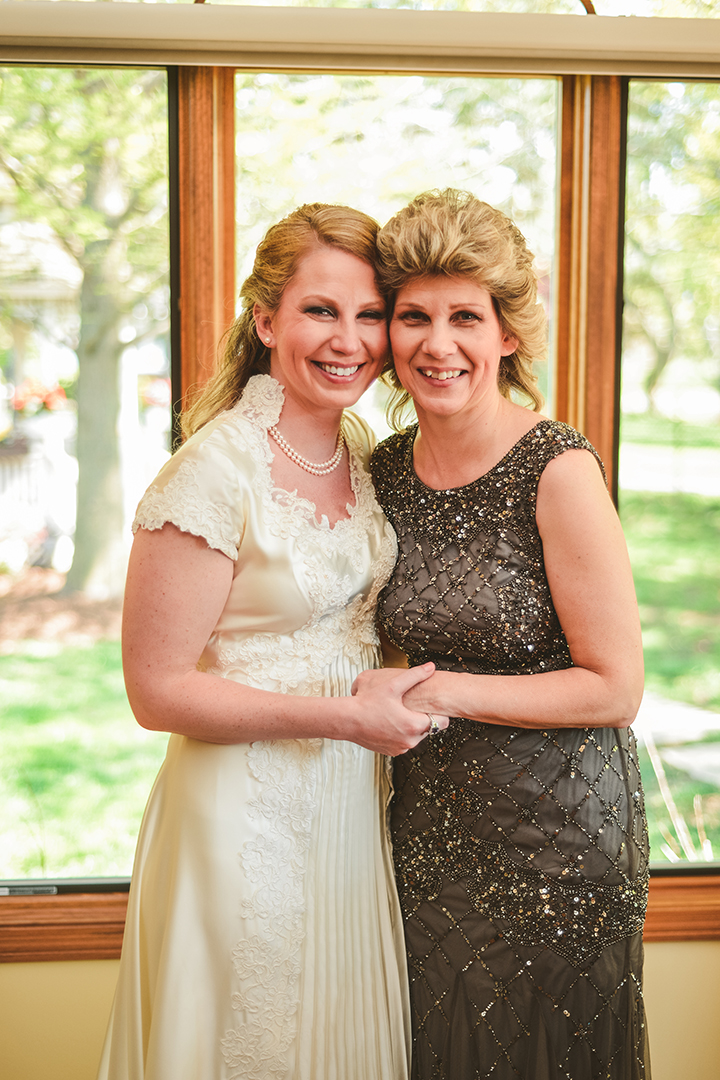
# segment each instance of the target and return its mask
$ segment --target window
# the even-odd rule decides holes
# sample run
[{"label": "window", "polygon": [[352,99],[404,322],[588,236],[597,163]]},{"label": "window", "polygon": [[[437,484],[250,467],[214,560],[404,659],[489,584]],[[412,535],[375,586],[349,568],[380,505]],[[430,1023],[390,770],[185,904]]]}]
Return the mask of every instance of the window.
[{"label": "window", "polygon": [[[7,316],[6,384],[13,422],[0,445],[0,465],[7,479],[5,635],[0,672],[6,686],[0,827],[4,848],[1,879],[129,876],[139,820],[167,738],[134,725],[124,695],[118,638],[121,595],[134,506],[167,453],[169,421],[165,84],[155,70],[6,68],[3,81],[4,145],[17,164],[7,166],[8,237],[22,254],[25,307],[19,305],[13,267],[6,269]],[[274,75],[263,73],[236,77],[237,230],[241,278],[249,271],[256,244],[269,225],[304,200],[351,202],[385,220],[413,191],[443,183],[472,188],[513,215],[524,227],[543,267],[544,297],[549,306],[554,229],[558,80]],[[62,254],[63,315],[41,303],[47,278]],[[378,429],[384,424],[382,403],[364,403]],[[33,470],[48,473],[45,493],[34,498],[39,484]],[[23,612],[38,610],[38,625],[25,626]],[[137,114],[145,112],[138,136]]]},{"label": "window", "polygon": [[636,730],[639,735],[654,860],[673,862],[720,860],[720,377],[720,261],[716,222],[720,188],[720,90],[716,83],[632,82],[630,86],[619,488],[619,506],[632,557],[645,636],[646,692]]},{"label": "window", "polygon": [[[237,73],[236,78],[236,230],[238,281],[242,281],[251,270],[255,247],[270,224],[304,201],[338,202],[356,206],[383,222],[421,190],[450,186],[467,189],[509,214],[523,231],[536,258],[541,277],[541,298],[551,316],[556,227],[559,79],[460,78],[409,76],[354,76]],[[360,407],[379,436],[388,432],[384,414],[385,388],[375,383]],[[547,365],[540,365],[541,386],[547,399],[550,392]]]},{"label": "window", "polygon": [[141,493],[168,454],[170,421],[167,169],[167,90],[164,70],[14,67],[0,69],[0,576],[0,680],[2,700],[0,778],[0,878],[114,877],[130,874],[139,820],[167,738],[139,730],[126,703],[120,661],[119,624],[132,516]]},{"label": "window", "polygon": [[[232,120],[234,97],[228,64],[249,71],[380,73],[420,71],[431,77],[523,74],[563,76],[560,187],[554,326],[557,345],[557,415],[584,429],[612,465],[616,436],[616,353],[619,345],[618,298],[623,139],[624,74],[699,78],[716,74],[717,30],[707,19],[679,29],[660,20],[588,20],[583,17],[484,15],[465,12],[322,10],[290,8],[270,31],[262,8],[203,7],[138,4],[133,14],[133,48],[127,46],[127,16],[111,4],[83,4],[76,18],[45,8],[44,38],[38,40],[30,5],[5,3],[0,57],[4,62],[61,60],[73,62],[181,64],[169,82],[178,89],[179,233],[178,285],[183,314],[180,329],[184,386],[197,380],[233,305],[233,268],[226,241],[234,211]],[[122,924],[122,900],[90,896],[79,899],[57,897],[50,908],[39,898],[4,903],[7,959],[116,955]],[[704,937],[720,935],[720,902],[712,878],[678,880],[654,879],[649,938]],[[78,941],[78,922],[86,926]]]}]

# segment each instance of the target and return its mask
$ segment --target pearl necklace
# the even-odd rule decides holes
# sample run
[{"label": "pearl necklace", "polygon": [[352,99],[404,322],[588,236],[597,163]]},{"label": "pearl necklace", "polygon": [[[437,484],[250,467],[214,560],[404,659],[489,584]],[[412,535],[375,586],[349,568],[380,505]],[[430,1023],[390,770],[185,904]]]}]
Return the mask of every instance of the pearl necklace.
[{"label": "pearl necklace", "polygon": [[275,426],[269,427],[269,433],[279,447],[291,460],[308,473],[318,476],[326,475],[332,472],[337,468],[341,461],[345,445],[344,430],[343,432],[342,422],[338,434],[336,448],[332,457],[325,462],[317,464],[309,461],[292,448]]}]

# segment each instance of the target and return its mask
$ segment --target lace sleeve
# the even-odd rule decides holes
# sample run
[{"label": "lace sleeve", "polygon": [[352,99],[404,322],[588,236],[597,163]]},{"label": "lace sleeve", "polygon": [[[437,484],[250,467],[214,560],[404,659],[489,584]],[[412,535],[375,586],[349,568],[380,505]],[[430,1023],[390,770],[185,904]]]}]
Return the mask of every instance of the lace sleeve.
[{"label": "lace sleeve", "polygon": [[209,436],[191,439],[168,462],[140,501],[132,527],[135,533],[139,527],[154,531],[169,522],[184,532],[204,538],[210,547],[217,549],[233,560],[237,560],[245,516],[245,483],[238,455],[231,455],[216,431],[210,431]]}]

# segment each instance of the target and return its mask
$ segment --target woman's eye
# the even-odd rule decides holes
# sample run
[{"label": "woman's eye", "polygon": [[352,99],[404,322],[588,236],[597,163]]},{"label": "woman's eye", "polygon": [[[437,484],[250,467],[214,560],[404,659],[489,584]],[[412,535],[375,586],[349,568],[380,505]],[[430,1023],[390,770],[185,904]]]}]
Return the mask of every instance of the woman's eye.
[{"label": "woman's eye", "polygon": [[403,323],[413,325],[411,324],[421,323],[426,320],[426,316],[421,311],[408,310],[397,316],[398,320]]},{"label": "woman's eye", "polygon": [[467,311],[461,311],[456,313],[455,317],[457,321],[462,322],[471,322],[480,321],[480,317],[476,313]]},{"label": "woman's eye", "polygon": [[326,316],[333,317],[334,313],[332,310],[324,306],[311,306],[306,309],[306,313],[318,316]]},{"label": "woman's eye", "polygon": [[383,310],[369,309],[364,311],[363,311],[358,315],[358,319],[366,321],[384,321],[386,316]]}]

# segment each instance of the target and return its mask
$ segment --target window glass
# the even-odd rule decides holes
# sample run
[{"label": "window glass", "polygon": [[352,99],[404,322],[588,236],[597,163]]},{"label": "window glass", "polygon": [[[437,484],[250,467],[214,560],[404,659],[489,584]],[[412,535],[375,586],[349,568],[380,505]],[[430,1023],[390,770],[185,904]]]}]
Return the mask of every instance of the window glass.
[{"label": "window glass", "polygon": [[0,69],[0,700],[0,877],[109,876],[129,874],[140,815],[168,737],[141,732],[129,711],[122,680],[119,637],[120,610],[133,511],[140,494],[168,454],[170,395],[168,352],[167,93],[164,71],[14,67]]},{"label": "window glass", "polygon": [[720,216],[720,88],[717,84],[637,82],[630,89],[620,461],[620,510],[632,557],[644,632],[647,690],[636,729],[641,743],[654,861],[720,860]]},{"label": "window glass", "polygon": [[[316,201],[354,205],[383,223],[420,191],[451,186],[466,189],[510,214],[524,233],[536,258],[541,277],[541,296],[549,311],[554,247],[557,156],[558,81],[553,79],[381,77],[317,75],[303,76],[264,73],[236,75],[236,125],[238,281],[250,272],[255,247],[269,225],[301,203]],[[377,384],[360,407],[380,436],[385,433],[382,387]],[[546,364],[539,371],[544,394],[549,395]]]}]

